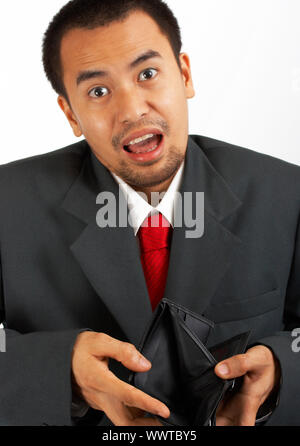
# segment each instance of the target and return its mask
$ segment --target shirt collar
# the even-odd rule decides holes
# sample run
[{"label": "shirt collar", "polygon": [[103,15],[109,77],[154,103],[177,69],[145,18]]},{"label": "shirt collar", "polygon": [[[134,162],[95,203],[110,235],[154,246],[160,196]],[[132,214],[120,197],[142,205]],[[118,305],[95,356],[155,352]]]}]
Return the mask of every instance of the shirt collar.
[{"label": "shirt collar", "polygon": [[165,192],[161,201],[153,206],[146,201],[145,198],[136,191],[119,177],[112,173],[112,175],[118,184],[123,193],[128,204],[130,219],[135,235],[137,235],[139,228],[147,217],[156,213],[161,213],[169,222],[174,227],[174,210],[176,194],[180,188],[183,176],[185,162],[183,162],[172,181],[167,191]]}]

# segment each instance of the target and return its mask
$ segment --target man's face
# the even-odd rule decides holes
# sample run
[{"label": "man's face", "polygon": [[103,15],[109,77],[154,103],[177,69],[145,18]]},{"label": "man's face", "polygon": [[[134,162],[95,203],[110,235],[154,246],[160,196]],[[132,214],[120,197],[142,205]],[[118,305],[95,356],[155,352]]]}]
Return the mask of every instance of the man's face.
[{"label": "man's face", "polygon": [[[180,55],[181,71],[178,66],[168,39],[161,32],[155,21],[145,13],[139,11],[131,13],[123,22],[114,22],[107,26],[89,30],[77,28],[69,31],[63,38],[61,48],[61,57],[63,69],[63,79],[71,107],[61,95],[58,100],[71,125],[76,136],[84,135],[91,148],[99,160],[111,171],[135,188],[154,187],[168,182],[175,174],[185,157],[188,135],[188,112],[187,99],[194,96],[188,56],[184,53]],[[139,138],[149,136],[144,141]]]}]

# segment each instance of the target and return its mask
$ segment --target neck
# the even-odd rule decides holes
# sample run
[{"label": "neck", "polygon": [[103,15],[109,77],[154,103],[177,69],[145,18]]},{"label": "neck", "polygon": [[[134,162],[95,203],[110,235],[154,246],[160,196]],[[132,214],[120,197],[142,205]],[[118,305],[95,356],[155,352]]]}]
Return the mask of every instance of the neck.
[{"label": "neck", "polygon": [[162,193],[167,191],[175,176],[177,172],[173,175],[173,176],[164,182],[159,184],[155,186],[148,187],[144,187],[138,186],[140,187],[131,186],[137,191],[142,192],[147,195],[148,203],[151,203],[151,193]]}]

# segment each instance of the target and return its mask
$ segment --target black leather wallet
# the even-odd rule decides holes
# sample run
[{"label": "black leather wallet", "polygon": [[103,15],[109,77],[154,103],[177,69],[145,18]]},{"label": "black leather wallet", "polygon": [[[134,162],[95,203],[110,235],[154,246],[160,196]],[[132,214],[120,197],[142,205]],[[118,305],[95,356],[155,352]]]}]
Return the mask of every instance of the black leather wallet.
[{"label": "black leather wallet", "polygon": [[171,414],[167,420],[158,417],[163,425],[172,426],[201,426],[216,425],[216,411],[220,402],[227,392],[231,391],[238,384],[237,380],[222,380],[214,372],[214,368],[217,363],[229,357],[239,354],[244,353],[248,343],[250,332],[243,333],[209,349],[205,346],[210,332],[214,327],[214,323],[174,302],[164,298],[155,310],[151,322],[142,339],[139,350],[152,364],[152,368],[147,372],[140,372],[132,373],[129,378],[129,383],[146,393],[166,404],[170,410]]}]

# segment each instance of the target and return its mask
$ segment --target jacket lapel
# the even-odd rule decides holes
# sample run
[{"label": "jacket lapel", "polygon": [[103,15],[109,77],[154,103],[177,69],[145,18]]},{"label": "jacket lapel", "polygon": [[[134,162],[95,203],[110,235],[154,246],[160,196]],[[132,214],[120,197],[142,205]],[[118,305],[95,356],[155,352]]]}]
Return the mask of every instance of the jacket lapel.
[{"label": "jacket lapel", "polygon": [[203,314],[215,292],[221,279],[230,265],[235,251],[241,244],[240,239],[230,232],[222,223],[225,218],[237,211],[242,203],[230,189],[224,180],[213,167],[199,146],[189,137],[185,168],[181,191],[183,198],[185,192],[204,192],[204,235],[199,238],[186,238],[186,232],[192,228],[187,227],[184,220],[182,227],[174,227],[168,276],[165,294],[166,297],[183,305],[199,314]]},{"label": "jacket lapel", "polygon": [[[80,174],[68,193],[62,205],[64,209],[85,223],[85,226],[78,239],[69,247],[95,291],[102,300],[123,331],[128,340],[136,345],[140,340],[151,317],[152,312],[139,255],[139,249],[132,227],[116,228],[100,228],[96,221],[96,215],[99,210],[96,199],[100,192],[110,192],[119,201],[119,188],[108,170],[99,162],[94,154],[89,150]],[[119,214],[117,205],[117,223]]]},{"label": "jacket lapel", "polygon": [[[70,247],[72,252],[92,286],[120,326],[128,340],[137,346],[152,316],[152,311],[140,259],[139,248],[132,227],[98,228],[96,218],[99,208],[95,200],[100,192],[110,192],[118,201],[122,193],[110,173],[98,160],[87,145],[87,154],[80,173],[62,203],[62,208],[83,222],[84,226],[80,235]],[[209,161],[199,146],[189,137],[184,176],[180,191],[184,197],[184,192],[204,192],[205,206],[204,215],[205,219],[204,234],[201,238],[186,238],[186,232],[192,229],[185,224],[184,218],[182,227],[174,227],[170,260],[165,296],[172,300],[185,306],[199,314],[203,314],[215,292],[220,281],[230,264],[234,253],[241,241],[222,224],[223,220],[238,209],[241,203]],[[119,220],[119,211],[117,205],[117,225]]]}]

